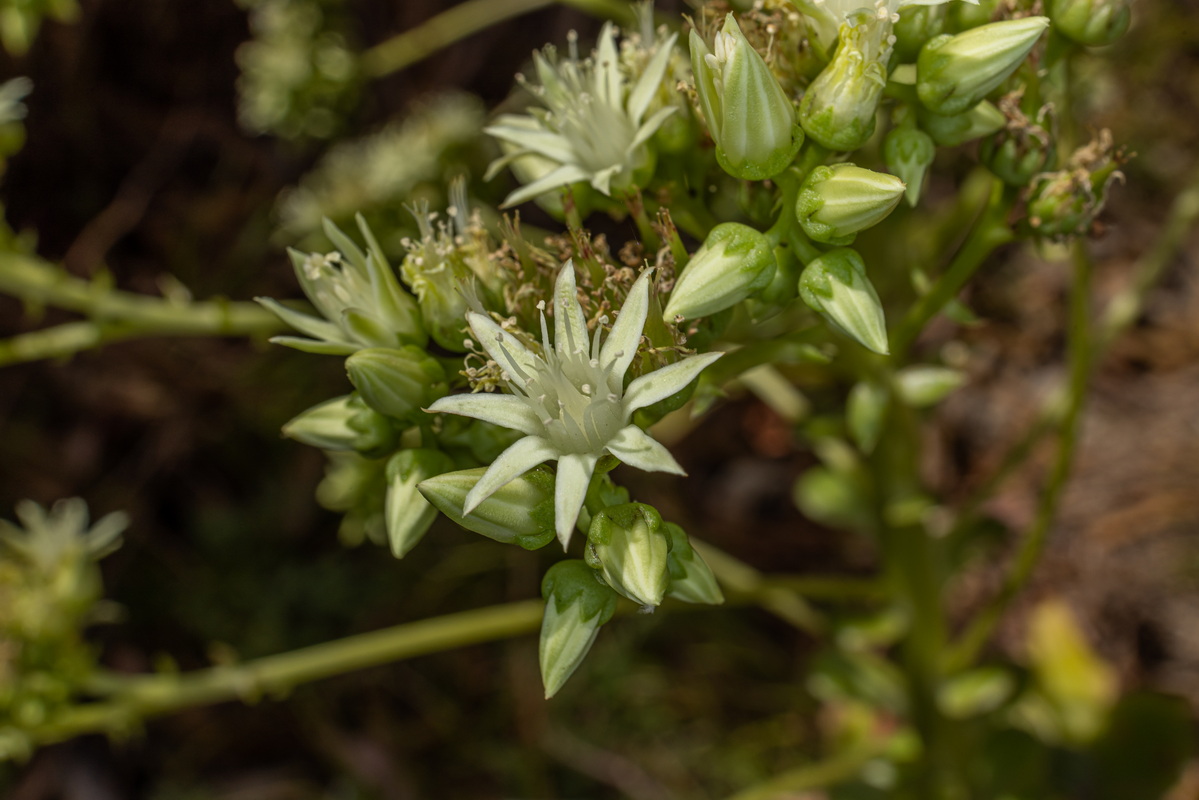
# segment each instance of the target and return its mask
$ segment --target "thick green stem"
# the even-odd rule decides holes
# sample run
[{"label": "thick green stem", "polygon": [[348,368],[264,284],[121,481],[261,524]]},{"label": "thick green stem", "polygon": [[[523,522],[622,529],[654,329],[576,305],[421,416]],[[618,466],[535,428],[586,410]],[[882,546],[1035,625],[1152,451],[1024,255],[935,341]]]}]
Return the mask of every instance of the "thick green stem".
[{"label": "thick green stem", "polygon": [[102,703],[82,705],[28,732],[37,743],[46,744],[94,731],[118,731],[135,725],[140,719],[198,705],[234,700],[252,701],[263,696],[283,694],[297,685],[355,670],[464,646],[498,640],[535,631],[541,623],[543,604],[540,600],[530,600],[424,620],[326,643],[241,664],[215,667],[181,675],[158,675],[133,678]]},{"label": "thick green stem", "polygon": [[60,357],[108,342],[142,336],[226,336],[263,335],[282,330],[285,326],[270,312],[254,303],[219,300],[184,302],[116,290],[104,284],[83,280],[37,258],[12,253],[0,255],[0,292],[8,293],[31,305],[48,305],[84,314],[90,319],[21,335],[0,343],[0,365],[51,357]]},{"label": "thick green stem", "polygon": [[630,24],[634,21],[631,5],[615,0],[468,0],[441,13],[412,29],[397,35],[371,48],[362,54],[360,64],[362,70],[368,77],[379,78],[404,69],[434,54],[443,48],[498,23],[560,2],[589,14]]},{"label": "thick green stem", "polygon": [[787,798],[798,797],[800,792],[832,786],[854,778],[867,763],[881,754],[886,746],[885,738],[877,741],[867,742],[846,750],[833,758],[787,771],[762,784],[748,788],[732,796],[727,800],[783,800]]},{"label": "thick green stem", "polygon": [[969,235],[944,274],[940,276],[927,293],[920,297],[900,323],[890,338],[892,353],[897,361],[901,360],[927,324],[949,301],[953,299],[996,248],[1013,240],[1016,236],[1005,220],[1013,202],[1012,193],[1005,190],[1001,182],[993,178],[993,187],[987,204]]},{"label": "thick green stem", "polygon": [[1011,602],[1028,582],[1042,554],[1072,467],[1078,439],[1086,392],[1095,358],[1094,337],[1090,319],[1091,264],[1083,242],[1075,241],[1073,248],[1073,277],[1071,291],[1069,335],[1070,339],[1070,357],[1067,403],[1062,422],[1059,448],[1039,504],[1034,522],[1021,544],[1001,589],[993,601],[974,618],[949,653],[946,666],[954,672],[971,664],[989,638]]}]

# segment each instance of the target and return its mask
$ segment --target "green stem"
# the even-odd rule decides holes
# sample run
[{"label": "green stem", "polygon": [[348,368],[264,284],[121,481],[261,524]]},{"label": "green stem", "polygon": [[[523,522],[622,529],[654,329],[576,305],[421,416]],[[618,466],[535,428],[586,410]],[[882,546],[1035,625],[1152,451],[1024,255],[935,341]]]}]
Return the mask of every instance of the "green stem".
[{"label": "green stem", "polygon": [[83,314],[90,319],[21,335],[0,343],[0,365],[49,357],[63,356],[107,342],[141,336],[198,335],[240,336],[269,334],[283,329],[284,325],[270,312],[254,303],[219,300],[186,303],[113,289],[102,283],[85,281],[37,258],[10,253],[0,255],[0,291],[10,294],[31,305],[49,305]]},{"label": "green stem", "polygon": [[89,732],[126,730],[142,718],[167,713],[192,706],[235,700],[252,701],[264,695],[282,695],[297,685],[351,671],[473,644],[498,640],[535,631],[540,625],[543,607],[541,600],[530,600],[464,612],[401,625],[235,665],[213,667],[181,675],[156,675],[133,678],[104,702],[80,706],[28,732],[35,741],[44,745]]},{"label": "green stem", "polygon": [[827,627],[824,618],[797,592],[784,586],[773,585],[768,578],[751,566],[708,544],[692,539],[692,546],[708,565],[723,588],[734,595],[733,599],[747,599],[804,632],[816,635],[820,633]]},{"label": "green stem", "polygon": [[1041,557],[1071,470],[1077,445],[1086,392],[1095,358],[1095,342],[1090,320],[1091,264],[1083,242],[1075,241],[1073,247],[1073,276],[1071,292],[1069,333],[1070,340],[1069,375],[1066,407],[1062,422],[1060,444],[1032,526],[1021,544],[1001,589],[992,602],[975,617],[948,653],[947,666],[953,672],[971,664],[991,635],[1009,605],[1027,583]]},{"label": "green stem", "polygon": [[863,743],[848,749],[828,760],[807,765],[780,774],[766,782],[746,789],[731,796],[728,800],[784,800],[798,796],[800,792],[832,786],[854,778],[868,762],[879,756],[885,750],[886,740]]},{"label": "green stem", "polygon": [[631,6],[618,0],[468,0],[435,16],[414,28],[399,34],[365,51],[361,57],[360,66],[364,74],[371,78],[379,78],[402,70],[434,54],[443,48],[500,22],[535,11],[558,2],[598,17],[612,19],[631,25],[634,20]]},{"label": "green stem", "polygon": [[897,361],[903,357],[927,324],[965,285],[992,252],[998,247],[1013,240],[1016,236],[1007,223],[1006,218],[1014,199],[1012,192],[1006,191],[1000,181],[994,178],[988,203],[962,246],[943,275],[939,277],[927,293],[920,297],[900,323],[891,338],[892,354]]}]

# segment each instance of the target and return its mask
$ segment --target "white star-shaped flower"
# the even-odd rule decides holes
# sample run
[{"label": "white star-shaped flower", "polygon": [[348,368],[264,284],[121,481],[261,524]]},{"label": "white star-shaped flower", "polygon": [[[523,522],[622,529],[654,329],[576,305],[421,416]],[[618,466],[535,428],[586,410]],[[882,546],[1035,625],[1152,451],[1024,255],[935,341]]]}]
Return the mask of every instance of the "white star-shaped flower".
[{"label": "white star-shaped flower", "polygon": [[555,495],[555,529],[564,548],[568,545],[597,462],[607,452],[637,469],[684,474],[682,469],[667,449],[630,421],[634,412],[679,392],[722,354],[714,353],[692,356],[636,378],[625,388],[624,377],[635,356],[649,309],[649,270],[642,274],[632,288],[606,339],[601,343],[601,324],[589,342],[585,316],[578,301],[573,263],[568,260],[557,277],[554,298],[554,337],[552,346],[544,313],[542,317],[542,354],[531,351],[484,314],[469,312],[466,317],[476,340],[502,369],[511,394],[465,394],[440,398],[428,410],[464,415],[527,434],[498,456],[466,498],[464,513],[468,514],[495,491],[545,461],[557,460]]},{"label": "white star-shaped flower", "polygon": [[605,196],[632,185],[634,172],[650,164],[647,142],[676,108],[669,105],[645,117],[666,73],[676,37],[672,35],[660,44],[632,86],[620,59],[614,26],[607,22],[600,34],[597,49],[590,59],[580,61],[573,51],[568,59],[559,62],[551,49],[533,54],[540,86],[531,88],[545,109],[532,108],[529,115],[503,115],[485,131],[494,137],[517,148],[492,164],[488,176],[524,156],[536,156],[555,166],[539,178],[512,193],[504,202],[505,207],[522,203],[548,191],[584,180]]}]

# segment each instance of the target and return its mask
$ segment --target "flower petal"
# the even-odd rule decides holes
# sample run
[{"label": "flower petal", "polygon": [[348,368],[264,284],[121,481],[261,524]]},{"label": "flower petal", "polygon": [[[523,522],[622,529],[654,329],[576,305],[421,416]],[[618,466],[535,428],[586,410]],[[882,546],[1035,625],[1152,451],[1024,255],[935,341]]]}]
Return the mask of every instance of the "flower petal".
[{"label": "flower petal", "polygon": [[595,80],[598,98],[614,109],[622,109],[624,80],[620,70],[620,61],[615,40],[615,29],[610,21],[604,24],[597,43]]},{"label": "flower petal", "polygon": [[724,353],[708,353],[690,357],[642,376],[632,381],[624,396],[624,410],[627,416],[637,409],[643,408],[671,396],[684,388],[706,367],[720,357]]},{"label": "flower petal", "polygon": [[628,113],[632,122],[637,125],[648,108],[664,77],[678,34],[672,34],[665,42],[661,43],[631,92],[628,101]]},{"label": "flower petal", "polygon": [[649,302],[649,282],[653,270],[645,270],[631,289],[601,349],[600,358],[601,365],[608,374],[610,383],[614,383],[613,391],[623,383],[624,376],[637,351],[648,314]]},{"label": "flower petal", "polygon": [[555,489],[555,525],[558,538],[566,551],[581,510],[597,459],[593,454],[567,454],[559,457]]},{"label": "flower petal", "polygon": [[544,434],[544,427],[531,407],[521,398],[513,395],[493,393],[474,393],[447,396],[440,398],[429,407],[426,411],[440,413],[449,413],[469,417],[507,428],[520,431],[528,435],[539,436]]},{"label": "flower petal", "polygon": [[323,341],[292,336],[276,336],[269,339],[270,343],[280,345],[311,354],[332,355],[349,355],[361,349],[360,345],[338,341]]},{"label": "flower petal", "polygon": [[590,174],[573,164],[564,164],[537,180],[511,193],[505,200],[500,208],[508,208],[535,198],[550,190],[589,178]]},{"label": "flower petal", "polygon": [[259,297],[255,301],[276,315],[286,324],[294,329],[314,338],[328,341],[341,342],[345,341],[344,335],[339,327],[332,322],[287,307],[271,298]]},{"label": "flower petal", "polygon": [[677,109],[671,105],[657,111],[638,129],[631,143],[626,149],[626,153],[631,154],[654,135],[665,120],[673,114]]},{"label": "flower petal", "polygon": [[629,425],[622,429],[618,433],[606,446],[610,453],[628,465],[645,471],[656,471],[682,475],[686,474],[665,446],[658,442],[636,425]]},{"label": "flower petal", "polygon": [[568,360],[576,353],[581,351],[586,353],[588,346],[587,328],[583,313],[578,301],[575,274],[572,260],[568,260],[561,269],[555,285],[553,313],[554,325],[554,347],[560,359]]},{"label": "flower petal", "polygon": [[516,442],[499,455],[466,496],[462,514],[469,514],[494,492],[545,461],[557,457],[557,453],[546,440],[536,436],[526,436]]},{"label": "flower petal", "polygon": [[530,117],[505,116],[500,119],[499,124],[489,126],[483,131],[495,138],[512,143],[522,148],[537,152],[559,163],[566,163],[574,160],[574,151],[569,141],[564,137],[541,127]]},{"label": "flower petal", "polygon": [[529,350],[513,335],[505,331],[487,315],[469,311],[466,317],[474,337],[492,359],[515,380],[523,385],[525,379],[535,373],[538,357]]}]

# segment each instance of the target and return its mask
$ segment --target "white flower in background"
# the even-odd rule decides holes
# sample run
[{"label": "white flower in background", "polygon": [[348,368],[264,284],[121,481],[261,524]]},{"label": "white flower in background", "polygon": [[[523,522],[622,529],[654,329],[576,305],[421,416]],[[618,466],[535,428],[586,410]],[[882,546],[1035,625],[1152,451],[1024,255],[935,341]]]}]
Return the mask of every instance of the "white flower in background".
[{"label": "white flower in background", "polygon": [[508,196],[505,207],[528,201],[547,191],[585,180],[602,194],[632,185],[635,171],[651,165],[651,155],[646,144],[676,107],[665,107],[644,118],[667,71],[676,35],[661,43],[633,85],[622,66],[614,27],[608,22],[600,33],[597,49],[589,59],[580,60],[572,38],[570,58],[559,62],[552,47],[533,54],[539,85],[529,88],[545,108],[531,108],[528,116],[504,115],[485,131],[497,139],[518,147],[492,164],[489,175],[512,162],[529,155],[541,156],[555,165],[553,169]]},{"label": "white flower in background", "polygon": [[644,272],[632,288],[605,341],[601,342],[602,317],[590,342],[583,311],[578,301],[573,263],[568,260],[557,277],[554,298],[554,337],[552,345],[543,312],[541,354],[531,351],[484,314],[469,312],[466,317],[476,340],[502,369],[510,394],[470,394],[442,397],[428,410],[463,415],[526,433],[496,459],[465,499],[464,515],[469,513],[496,490],[547,460],[558,461],[555,488],[555,529],[564,549],[568,544],[597,461],[607,452],[637,469],[684,473],[667,449],[630,421],[634,412],[679,392],[721,353],[692,356],[636,378],[625,388],[624,377],[635,356],[649,309],[649,271]]}]

